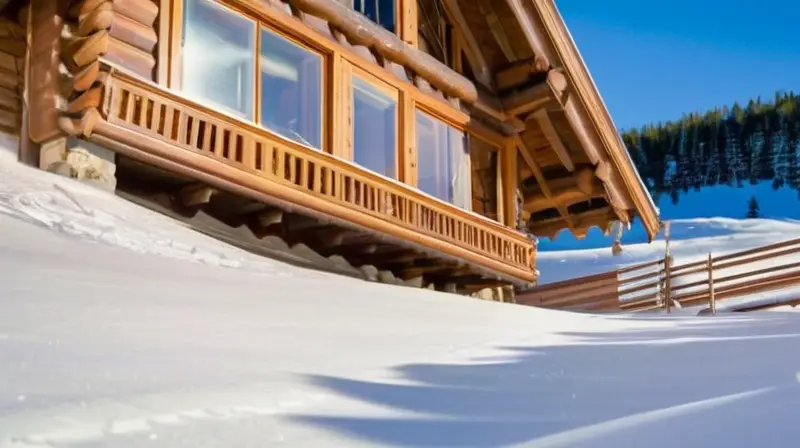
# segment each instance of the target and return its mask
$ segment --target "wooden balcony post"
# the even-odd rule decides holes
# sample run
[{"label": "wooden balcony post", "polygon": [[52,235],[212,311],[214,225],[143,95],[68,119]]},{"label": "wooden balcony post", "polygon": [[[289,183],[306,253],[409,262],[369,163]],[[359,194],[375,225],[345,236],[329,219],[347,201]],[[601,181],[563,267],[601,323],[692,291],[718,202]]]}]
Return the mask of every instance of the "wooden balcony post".
[{"label": "wooden balcony post", "polygon": [[498,184],[501,190],[501,194],[502,216],[498,216],[506,226],[516,229],[518,227],[517,200],[516,192],[518,187],[518,170],[517,161],[518,157],[517,153],[518,149],[513,137],[508,137],[505,141],[500,153],[500,162],[501,179],[502,185]]},{"label": "wooden balcony post", "polygon": [[707,267],[708,271],[708,282],[709,294],[710,310],[712,315],[716,314],[715,294],[713,278],[713,258],[710,252],[708,255]]}]

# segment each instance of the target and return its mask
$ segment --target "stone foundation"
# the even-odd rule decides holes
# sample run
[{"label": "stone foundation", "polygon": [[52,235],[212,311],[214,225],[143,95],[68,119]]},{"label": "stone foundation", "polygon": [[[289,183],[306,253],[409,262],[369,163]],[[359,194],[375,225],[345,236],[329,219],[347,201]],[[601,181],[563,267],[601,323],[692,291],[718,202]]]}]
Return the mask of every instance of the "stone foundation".
[{"label": "stone foundation", "polygon": [[113,152],[92,143],[69,137],[60,139],[42,144],[40,151],[40,168],[44,170],[82,181],[113,192],[116,188],[116,173],[115,156]]}]

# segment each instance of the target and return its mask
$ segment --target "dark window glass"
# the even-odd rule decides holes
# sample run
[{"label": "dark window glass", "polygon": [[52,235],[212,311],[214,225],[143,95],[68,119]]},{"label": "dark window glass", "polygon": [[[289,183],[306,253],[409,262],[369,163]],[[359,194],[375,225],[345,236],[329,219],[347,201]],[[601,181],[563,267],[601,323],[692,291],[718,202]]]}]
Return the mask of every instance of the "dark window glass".
[{"label": "dark window glass", "polygon": [[390,31],[396,32],[396,21],[395,0],[353,0],[353,8],[373,21]]}]

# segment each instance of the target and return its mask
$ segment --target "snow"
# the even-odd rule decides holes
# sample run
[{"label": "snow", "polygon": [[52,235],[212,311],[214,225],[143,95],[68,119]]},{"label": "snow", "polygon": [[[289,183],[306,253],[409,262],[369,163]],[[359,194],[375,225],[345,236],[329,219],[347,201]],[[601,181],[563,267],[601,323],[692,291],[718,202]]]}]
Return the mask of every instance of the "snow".
[{"label": "snow", "polygon": [[[15,164],[11,155],[0,152],[0,418],[0,447],[82,446],[377,446],[687,446],[787,446],[800,432],[795,420],[800,398],[799,314],[782,312],[720,315],[716,317],[679,316],[589,315],[486,302],[442,293],[370,283],[311,271],[256,256],[190,231],[180,224],[88,186]],[[675,241],[675,251],[690,257],[711,248],[756,245],[783,239],[795,224],[770,222],[742,223],[720,221],[692,223],[718,233],[696,241]],[[540,269],[545,276],[574,275],[619,263],[606,251],[543,254]],[[657,246],[627,246],[623,260],[629,264],[659,254]]]}]

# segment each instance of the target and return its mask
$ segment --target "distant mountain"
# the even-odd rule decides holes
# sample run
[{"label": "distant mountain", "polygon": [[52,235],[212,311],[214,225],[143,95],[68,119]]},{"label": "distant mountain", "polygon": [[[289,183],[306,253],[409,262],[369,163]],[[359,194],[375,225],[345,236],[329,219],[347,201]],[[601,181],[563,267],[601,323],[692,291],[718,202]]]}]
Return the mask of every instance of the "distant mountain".
[{"label": "distant mountain", "polygon": [[741,187],[769,181],[775,190],[787,187],[797,191],[800,199],[800,96],[792,92],[777,92],[773,100],[765,101],[760,98],[752,100],[744,107],[736,103],[729,107],[718,108],[702,114],[698,112],[687,114],[677,121],[647,125],[640,128],[622,131],[623,139],[636,165],[656,199],[663,194],[669,195],[673,204],[678,205],[680,194],[710,186],[722,185]]}]

